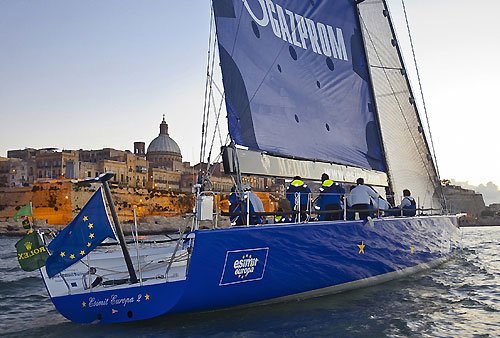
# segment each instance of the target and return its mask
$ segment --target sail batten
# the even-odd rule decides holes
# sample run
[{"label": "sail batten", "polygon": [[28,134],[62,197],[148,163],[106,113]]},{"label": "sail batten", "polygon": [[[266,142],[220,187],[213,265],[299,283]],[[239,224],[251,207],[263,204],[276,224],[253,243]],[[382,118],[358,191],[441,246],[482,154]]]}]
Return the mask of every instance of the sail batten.
[{"label": "sail batten", "polygon": [[256,150],[286,156],[337,163],[375,171],[386,171],[380,144],[380,135],[374,115],[374,106],[368,81],[368,75],[362,43],[361,30],[357,21],[355,5],[351,0],[310,2],[283,0],[267,1],[213,0],[230,133],[236,144]]}]

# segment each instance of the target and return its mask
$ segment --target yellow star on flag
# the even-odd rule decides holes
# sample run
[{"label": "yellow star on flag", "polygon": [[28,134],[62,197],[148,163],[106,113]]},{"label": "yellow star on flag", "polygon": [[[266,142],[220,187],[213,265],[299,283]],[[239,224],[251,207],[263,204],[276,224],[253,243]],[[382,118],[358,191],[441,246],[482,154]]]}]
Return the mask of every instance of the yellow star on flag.
[{"label": "yellow star on flag", "polygon": [[91,245],[91,243],[89,241],[87,244],[87,247],[90,247]]},{"label": "yellow star on flag", "polygon": [[89,237],[92,238],[94,238],[94,234],[92,233],[90,233]]},{"label": "yellow star on flag", "polygon": [[362,253],[365,254],[364,251],[364,246],[365,248],[364,242],[363,240],[361,245],[357,245],[359,248],[359,250],[358,254]]},{"label": "yellow star on flag", "polygon": [[80,255],[85,255],[85,251],[83,250],[81,250],[80,253]]},{"label": "yellow star on flag", "polygon": [[86,217],[85,215],[83,218],[83,221],[87,221],[88,219],[87,215]]},{"label": "yellow star on flag", "polygon": [[414,252],[414,248],[412,245],[410,248],[411,252],[412,255]]},{"label": "yellow star on flag", "polygon": [[145,297],[146,300],[149,300],[150,297],[149,294],[146,294]]},{"label": "yellow star on flag", "polygon": [[82,307],[86,307],[86,302],[82,302]]},{"label": "yellow star on flag", "polygon": [[89,223],[88,228],[91,229],[93,228],[93,223]]},{"label": "yellow star on flag", "polygon": [[65,252],[61,252],[60,255],[62,257],[66,256],[65,255]]},{"label": "yellow star on flag", "polygon": [[73,255],[72,253],[70,256],[70,259],[74,259],[75,257],[74,253]]}]

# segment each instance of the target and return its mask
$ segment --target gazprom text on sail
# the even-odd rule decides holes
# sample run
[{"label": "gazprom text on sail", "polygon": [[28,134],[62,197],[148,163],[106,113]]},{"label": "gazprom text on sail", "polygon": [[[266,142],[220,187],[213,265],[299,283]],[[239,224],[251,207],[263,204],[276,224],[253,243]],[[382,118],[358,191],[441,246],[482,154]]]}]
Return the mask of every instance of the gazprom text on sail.
[{"label": "gazprom text on sail", "polygon": [[260,19],[254,12],[249,4],[250,0],[242,0],[247,10],[254,21],[261,26],[264,27],[270,23],[275,36],[296,46],[304,49],[308,49],[306,41],[308,40],[313,52],[338,59],[348,61],[347,52],[344,41],[342,30],[336,27],[336,34],[331,26],[320,22],[316,23],[312,20],[295,13],[287,9],[283,9],[280,5],[274,3],[270,0],[253,0],[253,2],[257,1],[260,5],[262,14]]}]

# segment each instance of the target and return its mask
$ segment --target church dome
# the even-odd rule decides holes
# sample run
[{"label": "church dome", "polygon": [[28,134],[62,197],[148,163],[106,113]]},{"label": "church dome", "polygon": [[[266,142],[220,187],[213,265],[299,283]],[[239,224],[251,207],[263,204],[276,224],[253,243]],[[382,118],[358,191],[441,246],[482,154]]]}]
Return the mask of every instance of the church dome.
[{"label": "church dome", "polygon": [[169,137],[168,132],[168,125],[165,120],[165,117],[163,117],[163,121],[160,125],[160,132],[159,136],[152,140],[148,147],[147,152],[148,155],[152,153],[173,153],[181,155],[180,149],[177,143],[173,139]]}]

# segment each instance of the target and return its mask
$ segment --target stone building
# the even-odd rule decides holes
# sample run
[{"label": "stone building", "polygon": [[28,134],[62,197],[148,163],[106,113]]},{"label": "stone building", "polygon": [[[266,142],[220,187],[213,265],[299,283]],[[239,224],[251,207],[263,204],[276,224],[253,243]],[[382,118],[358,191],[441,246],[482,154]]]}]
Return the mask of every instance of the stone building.
[{"label": "stone building", "polygon": [[168,134],[168,126],[163,115],[163,120],[160,125],[160,133],[156,138],[152,140],[147,149],[146,157],[149,162],[149,168],[161,168],[174,171],[182,170],[182,157],[180,149],[178,145]]},{"label": "stone building", "polygon": [[485,209],[485,205],[482,194],[477,193],[473,190],[465,189],[459,186],[450,184],[448,183],[443,186],[443,192],[445,196],[447,204],[447,208],[453,213],[466,213],[472,216],[476,217],[480,216],[481,212]]},{"label": "stone building", "polygon": [[0,157],[0,187],[8,187],[10,179],[9,180],[10,166],[9,159],[4,157]]},{"label": "stone building", "polygon": [[[168,135],[168,125],[165,120],[165,115],[160,125],[160,132],[158,136],[150,142],[146,153],[146,157],[149,164],[148,173],[148,188],[154,189],[180,191],[182,173],[185,169],[182,162],[182,155],[178,144]],[[143,154],[143,150],[139,144],[135,151],[136,153]]]},{"label": "stone building", "polygon": [[79,178],[75,173],[76,163],[78,163],[79,157],[79,151],[71,150],[64,150],[60,152],[55,151],[55,148],[49,148],[37,151],[35,162],[36,166],[35,179],[48,178],[56,179],[71,178]]},{"label": "stone building", "polygon": [[[200,168],[206,168],[206,163],[191,166],[189,162],[182,162],[182,155],[178,144],[169,136],[167,123],[163,114],[159,135],[151,141],[146,151],[145,142],[134,142],[133,152],[108,148],[93,150],[67,150],[57,151],[57,148],[8,150],[8,161],[0,161],[0,185],[9,186],[16,186],[32,184],[37,180],[42,181],[49,179],[82,179],[94,177],[105,172],[113,172],[116,176],[109,182],[123,186],[192,193]],[[252,176],[243,176],[242,183],[251,185],[255,191],[281,193],[283,189],[282,184],[276,184],[275,179]],[[224,173],[221,163],[212,166],[212,190],[217,192],[228,193],[233,185],[232,178]]]},{"label": "stone building", "polygon": [[36,178],[37,173],[36,168],[36,162],[35,160],[37,155],[41,150],[37,150],[33,148],[27,148],[20,150],[8,150],[8,156],[9,160],[14,159],[19,159],[23,162],[22,166],[26,168],[21,170],[26,170],[26,175],[25,179],[21,179],[26,183],[23,184],[32,184]]}]

